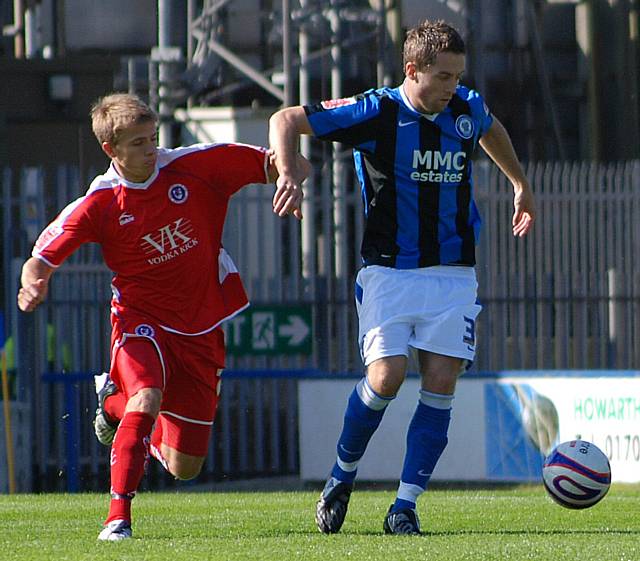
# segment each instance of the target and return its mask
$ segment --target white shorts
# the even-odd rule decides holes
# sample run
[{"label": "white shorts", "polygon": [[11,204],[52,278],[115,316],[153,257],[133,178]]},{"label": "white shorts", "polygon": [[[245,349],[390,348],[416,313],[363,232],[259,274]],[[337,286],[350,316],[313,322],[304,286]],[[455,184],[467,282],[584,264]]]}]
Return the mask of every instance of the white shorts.
[{"label": "white shorts", "polygon": [[365,367],[379,358],[402,355],[409,356],[409,346],[447,356],[458,357],[471,362],[475,355],[476,340],[475,325],[476,319],[482,308],[477,302],[477,281],[473,267],[441,266],[403,270],[374,265],[360,269],[356,281],[356,304],[359,320],[359,347]]}]

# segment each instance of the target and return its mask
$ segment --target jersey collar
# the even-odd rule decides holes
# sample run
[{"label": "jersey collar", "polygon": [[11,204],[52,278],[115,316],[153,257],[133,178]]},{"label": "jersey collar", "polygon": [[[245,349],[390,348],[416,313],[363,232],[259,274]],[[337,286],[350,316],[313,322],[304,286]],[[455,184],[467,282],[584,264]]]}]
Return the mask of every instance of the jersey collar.
[{"label": "jersey collar", "polygon": [[408,98],[404,90],[404,82],[398,88],[400,96],[403,102],[408,109],[412,112],[431,121],[435,121],[440,113],[434,113],[430,114],[421,112],[416,109],[412,104]]},{"label": "jersey collar", "polygon": [[126,179],[120,175],[114,165],[112,161],[106,174],[109,179],[117,182],[119,184],[132,189],[147,189],[152,182],[157,178],[159,172],[159,168],[157,162],[154,171],[150,177],[144,182],[138,183],[130,181]]}]

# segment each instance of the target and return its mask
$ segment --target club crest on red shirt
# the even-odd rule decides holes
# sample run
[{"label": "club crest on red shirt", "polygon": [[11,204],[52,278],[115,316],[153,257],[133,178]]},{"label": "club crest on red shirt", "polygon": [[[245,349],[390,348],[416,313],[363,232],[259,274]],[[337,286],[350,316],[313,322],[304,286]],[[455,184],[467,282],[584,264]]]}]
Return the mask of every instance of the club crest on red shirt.
[{"label": "club crest on red shirt", "polygon": [[169,198],[173,203],[178,204],[182,204],[187,200],[188,196],[188,190],[184,185],[180,184],[174,184],[169,187],[168,194]]},{"label": "club crest on red shirt", "polygon": [[153,327],[147,324],[139,324],[135,329],[134,331],[136,335],[148,337],[153,337],[155,334]]}]

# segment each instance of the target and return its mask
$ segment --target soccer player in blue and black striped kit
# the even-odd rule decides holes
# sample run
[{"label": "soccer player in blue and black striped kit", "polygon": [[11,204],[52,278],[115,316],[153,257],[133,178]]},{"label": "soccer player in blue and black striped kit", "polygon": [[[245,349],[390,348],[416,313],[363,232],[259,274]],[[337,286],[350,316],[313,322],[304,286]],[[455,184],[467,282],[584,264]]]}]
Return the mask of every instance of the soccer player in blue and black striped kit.
[{"label": "soccer player in blue and black striped kit", "polygon": [[274,200],[276,212],[300,214],[301,191],[295,159],[299,134],[311,134],[323,140],[340,142],[353,147],[356,170],[362,189],[366,223],[361,251],[363,266],[356,278],[356,303],[359,319],[359,345],[367,373],[350,395],[338,444],[336,461],[316,507],[317,527],[324,533],[337,533],[344,521],[359,462],[370,439],[405,378],[409,346],[416,349],[422,381],[418,404],[407,433],[406,452],[397,497],[383,521],[385,534],[420,534],[420,527],[416,509],[417,499],[425,490],[436,463],[445,448],[457,377],[474,358],[476,341],[475,322],[481,308],[476,301],[475,249],[481,219],[473,199],[471,156],[478,143],[512,183],[514,191],[513,235],[520,237],[529,233],[535,214],[533,194],[504,127],[489,111],[479,93],[458,84],[465,67],[465,45],[457,31],[445,22],[424,22],[408,31],[403,51],[405,79],[399,87],[370,90],[354,97],[301,107],[286,108],[271,116],[270,140],[280,175]]}]

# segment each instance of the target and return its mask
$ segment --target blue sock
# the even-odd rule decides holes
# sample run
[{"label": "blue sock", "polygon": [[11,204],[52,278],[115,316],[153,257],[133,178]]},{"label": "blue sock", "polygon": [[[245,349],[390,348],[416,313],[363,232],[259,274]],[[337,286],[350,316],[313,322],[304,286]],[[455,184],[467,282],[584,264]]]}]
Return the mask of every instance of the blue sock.
[{"label": "blue sock", "polygon": [[343,428],[337,444],[337,460],[332,469],[331,476],[343,482],[351,483],[355,480],[358,462],[362,458],[369,440],[379,425],[386,409],[393,397],[386,398],[378,395],[370,387],[365,377],[355,387],[349,399],[344,418]]},{"label": "blue sock", "polygon": [[402,474],[397,497],[392,510],[395,511],[407,508],[415,509],[418,496],[424,492],[435,466],[448,442],[447,435],[450,421],[453,396],[434,394],[423,390],[417,407],[407,433],[407,447]]}]

